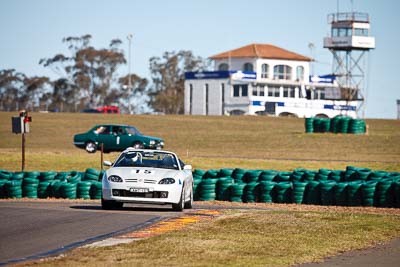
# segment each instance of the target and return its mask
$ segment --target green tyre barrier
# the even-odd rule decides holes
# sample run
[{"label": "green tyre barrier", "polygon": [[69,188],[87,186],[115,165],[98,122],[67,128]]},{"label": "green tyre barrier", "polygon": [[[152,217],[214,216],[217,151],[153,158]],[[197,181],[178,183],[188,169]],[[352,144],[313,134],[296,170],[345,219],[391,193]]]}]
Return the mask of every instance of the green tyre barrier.
[{"label": "green tyre barrier", "polygon": [[336,205],[341,206],[346,206],[348,205],[347,194],[347,189],[348,183],[344,182],[339,182],[341,183],[336,183],[334,188],[335,200]]},{"label": "green tyre barrier", "polygon": [[8,198],[22,198],[22,180],[10,180],[5,183],[5,187],[6,193]]},{"label": "green tyre barrier", "polygon": [[321,199],[320,182],[318,181],[309,181],[306,187],[305,194],[305,203],[307,204],[316,205],[320,205],[321,203]]},{"label": "green tyre barrier", "polygon": [[292,197],[292,202],[296,204],[302,204],[304,200],[304,198],[306,187],[308,183],[309,182],[303,182],[295,181],[297,182],[293,182]]},{"label": "green tyre barrier", "polygon": [[274,188],[276,184],[275,182],[269,181],[261,181],[258,186],[257,188],[259,189],[257,190],[258,196],[258,202],[267,203],[272,203],[275,198],[274,193]]},{"label": "green tyre barrier", "polygon": [[275,186],[274,188],[276,192],[275,198],[274,202],[279,203],[291,203],[292,185],[292,183],[290,182],[278,182]]},{"label": "green tyre barrier", "polygon": [[232,202],[242,202],[243,191],[246,184],[244,183],[239,183],[241,184],[235,183],[230,186],[230,193],[229,200]]},{"label": "green tyre barrier", "polygon": [[90,189],[90,198],[93,199],[101,199],[102,197],[102,183],[100,182],[93,182]]},{"label": "green tyre barrier", "polygon": [[361,190],[362,182],[360,181],[351,181],[353,182],[349,182],[347,188],[347,194],[348,206],[362,206],[362,195]]},{"label": "green tyre barrier", "polygon": [[5,185],[6,184],[8,180],[6,179],[0,179],[0,198],[7,198],[7,194],[6,190]]},{"label": "green tyre barrier", "polygon": [[377,203],[375,203],[375,194],[377,182],[375,181],[370,181],[363,183],[361,187],[362,197],[362,205],[365,206],[370,206],[368,207],[376,206]]},{"label": "green tyre barrier", "polygon": [[37,194],[38,198],[48,198],[50,195],[50,182],[40,182],[37,189]]},{"label": "green tyre barrier", "polygon": [[396,208],[400,208],[400,181],[397,181],[393,183],[394,188],[393,189],[394,191],[395,205]]},{"label": "green tyre barrier", "polygon": [[256,182],[251,182],[253,183],[248,183],[243,189],[243,193],[242,198],[243,202],[248,203],[252,203],[256,202],[256,191],[255,193],[258,183]]},{"label": "green tyre barrier", "polygon": [[314,131],[314,118],[312,117],[310,118],[306,118],[305,121],[305,132],[308,133],[313,133]]},{"label": "green tyre barrier", "polygon": [[9,180],[12,176],[12,172],[9,172],[4,170],[0,170],[0,179]]},{"label": "green tyre barrier", "polygon": [[233,169],[229,168],[222,168],[224,169],[220,169],[218,173],[218,177],[230,177],[232,174],[233,173]]},{"label": "green tyre barrier", "polygon": [[219,178],[217,183],[216,186],[216,199],[219,200],[227,201],[229,200],[230,186],[233,184],[234,180],[229,176],[227,177],[223,177]]},{"label": "green tyre barrier", "polygon": [[394,203],[393,186],[392,188],[393,180],[389,178],[385,178],[378,182],[377,185],[376,189],[377,205],[379,207],[393,207]]},{"label": "green tyre barrier", "polygon": [[329,181],[323,181],[320,183],[321,195],[321,204],[326,206],[335,205],[335,187],[336,183],[335,181],[331,181],[327,180]]}]

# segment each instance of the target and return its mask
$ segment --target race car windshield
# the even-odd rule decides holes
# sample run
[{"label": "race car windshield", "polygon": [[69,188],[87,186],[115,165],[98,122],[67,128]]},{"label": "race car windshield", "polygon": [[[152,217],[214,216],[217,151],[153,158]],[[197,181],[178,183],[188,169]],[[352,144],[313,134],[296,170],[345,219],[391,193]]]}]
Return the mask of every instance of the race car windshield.
[{"label": "race car windshield", "polygon": [[113,167],[143,167],[158,168],[179,170],[178,164],[175,156],[172,154],[161,152],[151,152],[139,151],[141,152],[133,151],[123,153],[123,154],[119,157]]}]

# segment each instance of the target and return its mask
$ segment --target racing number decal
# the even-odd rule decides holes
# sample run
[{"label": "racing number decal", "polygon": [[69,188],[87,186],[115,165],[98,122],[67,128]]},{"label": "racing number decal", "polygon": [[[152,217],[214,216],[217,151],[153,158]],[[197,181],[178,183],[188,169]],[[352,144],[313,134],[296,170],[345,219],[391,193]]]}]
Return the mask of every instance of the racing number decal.
[{"label": "racing number decal", "polygon": [[119,145],[120,139],[120,137],[118,135],[116,139],[116,144]]},{"label": "racing number decal", "polygon": [[152,174],[155,172],[151,170],[136,170],[136,173],[139,174]]}]

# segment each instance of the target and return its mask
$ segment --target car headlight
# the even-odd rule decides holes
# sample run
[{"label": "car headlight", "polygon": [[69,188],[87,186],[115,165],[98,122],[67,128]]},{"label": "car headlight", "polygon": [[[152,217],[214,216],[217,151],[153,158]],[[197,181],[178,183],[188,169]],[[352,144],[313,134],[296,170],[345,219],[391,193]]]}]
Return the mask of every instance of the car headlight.
[{"label": "car headlight", "polygon": [[158,182],[160,183],[158,184],[173,184],[175,183],[175,179],[173,178],[164,178]]},{"label": "car headlight", "polygon": [[112,175],[108,177],[108,181],[113,182],[122,183],[123,181],[124,180],[120,177],[115,175]]},{"label": "car headlight", "polygon": [[161,146],[164,146],[164,142],[162,140],[160,143]]},{"label": "car headlight", "polygon": [[150,145],[154,145],[155,144],[155,140],[151,140],[149,143]]}]

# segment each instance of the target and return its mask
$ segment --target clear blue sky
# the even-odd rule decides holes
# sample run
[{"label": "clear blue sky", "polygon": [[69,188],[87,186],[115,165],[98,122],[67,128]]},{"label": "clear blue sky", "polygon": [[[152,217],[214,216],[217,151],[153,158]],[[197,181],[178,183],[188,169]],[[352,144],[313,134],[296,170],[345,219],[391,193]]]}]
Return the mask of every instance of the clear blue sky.
[{"label": "clear blue sky", "polygon": [[[166,51],[191,50],[198,56],[206,57],[252,43],[269,43],[310,57],[309,42],[315,43],[315,58],[319,63],[315,65],[315,74],[325,74],[331,72],[332,55],[328,50],[323,48],[323,38],[328,34],[327,14],[337,12],[338,0],[254,0],[250,1],[224,0],[204,0],[200,1],[176,0],[160,1],[110,0],[0,0],[0,69],[13,68],[30,76],[45,75],[55,78],[55,74],[38,64],[40,59],[53,56],[57,53],[69,53],[62,41],[64,37],[89,34],[93,36],[92,45],[98,48],[107,47],[111,39],[118,38],[124,42],[122,48],[129,50],[126,35],[133,33],[132,52],[132,71],[143,77],[149,78],[149,57],[160,56]],[[397,112],[396,99],[400,99],[400,76],[397,72],[400,68],[400,53],[398,48],[400,43],[400,0],[339,0],[339,10],[343,12],[356,11],[369,13],[371,18],[371,31],[376,40],[376,49],[369,53],[368,88],[366,111],[366,118],[396,118]],[[119,72],[128,73],[128,66],[122,66]]]}]

